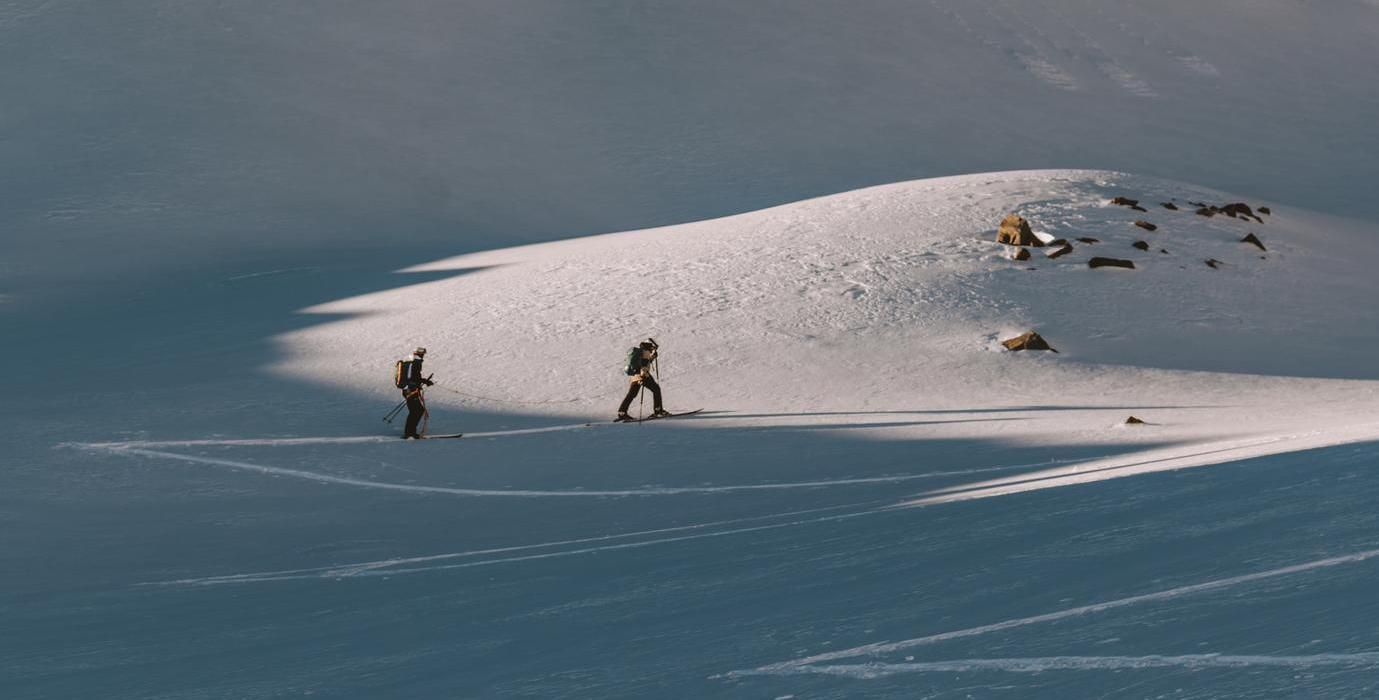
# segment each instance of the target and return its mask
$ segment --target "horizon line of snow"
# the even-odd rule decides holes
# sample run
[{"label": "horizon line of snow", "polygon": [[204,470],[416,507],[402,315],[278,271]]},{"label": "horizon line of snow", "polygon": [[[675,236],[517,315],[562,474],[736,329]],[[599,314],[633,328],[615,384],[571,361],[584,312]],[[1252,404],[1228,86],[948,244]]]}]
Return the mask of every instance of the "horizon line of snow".
[{"label": "horizon line of snow", "polygon": [[823,653],[759,667],[755,669],[731,671],[724,675],[730,677],[754,675],[775,675],[797,673],[803,667],[836,660],[890,653],[965,637],[972,637],[1019,627],[1054,621],[1145,603],[1171,599],[1199,593],[1220,590],[1243,584],[1353,563],[1362,562],[1379,556],[1379,549],[1372,549],[1248,574],[1209,581],[1031,616],[893,642],[878,642],[836,651]]},{"label": "horizon line of snow", "polygon": [[1114,670],[1176,667],[1195,668],[1235,668],[1260,667],[1312,668],[1326,666],[1379,667],[1379,652],[1358,652],[1354,653],[1326,653],[1310,655],[1244,655],[1210,654],[1124,656],[1060,656],[1019,658],[963,659],[940,661],[799,666],[792,669],[791,674],[815,674],[868,679],[908,673],[955,673],[985,671],[1016,673],[1037,673],[1054,670]]}]

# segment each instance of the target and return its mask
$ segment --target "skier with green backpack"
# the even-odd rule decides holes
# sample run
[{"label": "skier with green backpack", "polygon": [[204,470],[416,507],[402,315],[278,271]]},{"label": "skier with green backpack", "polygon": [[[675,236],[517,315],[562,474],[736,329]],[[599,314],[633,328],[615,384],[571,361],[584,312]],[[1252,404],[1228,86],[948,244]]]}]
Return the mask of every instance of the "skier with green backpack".
[{"label": "skier with green backpack", "polygon": [[630,378],[629,390],[619,407],[615,422],[631,422],[637,420],[628,415],[628,410],[633,400],[645,389],[650,389],[653,399],[653,418],[660,418],[672,415],[663,408],[661,389],[652,372],[657,358],[659,347],[654,339],[649,338],[629,350],[623,372]]}]

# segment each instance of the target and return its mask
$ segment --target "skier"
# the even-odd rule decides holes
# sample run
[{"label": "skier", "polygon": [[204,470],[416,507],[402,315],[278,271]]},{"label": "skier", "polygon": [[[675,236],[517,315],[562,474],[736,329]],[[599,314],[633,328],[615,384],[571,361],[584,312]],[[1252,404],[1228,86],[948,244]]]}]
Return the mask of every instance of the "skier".
[{"label": "skier", "polygon": [[626,422],[634,420],[627,413],[631,403],[639,394],[643,388],[649,389],[653,396],[653,419],[672,415],[663,408],[660,386],[651,373],[652,364],[656,360],[659,348],[654,339],[648,339],[629,351],[624,373],[630,376],[630,387],[619,408],[614,422]]},{"label": "skier", "polygon": [[425,377],[421,375],[426,348],[418,346],[408,358],[398,361],[397,383],[406,402],[408,413],[405,425],[403,439],[419,439],[423,438],[417,431],[418,424],[427,413],[424,399],[423,388],[434,384],[429,376]]}]

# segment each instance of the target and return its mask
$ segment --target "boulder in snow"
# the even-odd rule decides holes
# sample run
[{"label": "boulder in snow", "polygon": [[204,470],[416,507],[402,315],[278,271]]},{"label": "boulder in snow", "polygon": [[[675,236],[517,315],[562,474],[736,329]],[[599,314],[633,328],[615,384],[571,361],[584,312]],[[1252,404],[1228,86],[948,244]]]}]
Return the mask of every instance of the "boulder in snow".
[{"label": "boulder in snow", "polygon": [[1124,422],[1124,424],[1129,425],[1143,425],[1148,424],[1143,420],[1131,415]]},{"label": "boulder in snow", "polygon": [[1091,244],[1100,243],[1099,239],[1091,237],[1080,237],[1076,239],[1082,243]]},{"label": "boulder in snow", "polygon": [[1135,226],[1142,228],[1149,231],[1154,231],[1158,228],[1156,225],[1146,221],[1142,220],[1138,220],[1134,222]]},{"label": "boulder in snow", "polygon": [[1129,260],[1101,257],[1093,257],[1088,262],[1089,267],[1093,268],[1108,267],[1116,267],[1128,269],[1135,269],[1134,263]]},{"label": "boulder in snow", "polygon": [[1170,202],[1162,202],[1161,205],[1163,208],[1176,211],[1179,209],[1174,203]]},{"label": "boulder in snow", "polygon": [[1219,266],[1223,264],[1222,261],[1212,258],[1214,259],[1209,259],[1204,263],[1213,269],[1219,269]]},{"label": "boulder in snow", "polygon": [[1031,255],[1027,249],[1023,247],[1018,247],[1012,257],[1013,260],[1020,261],[1025,261],[1030,259]]},{"label": "boulder in snow", "polygon": [[1036,332],[1031,331],[1019,336],[1002,341],[1002,345],[1008,350],[1012,351],[1033,350],[1048,350],[1057,353],[1058,351],[1050,346],[1045,339]]},{"label": "boulder in snow", "polygon": [[1258,214],[1271,215],[1271,209],[1267,206],[1260,206],[1257,210]]},{"label": "boulder in snow", "polygon": [[1042,247],[1044,243],[1034,235],[1026,219],[1015,214],[1010,214],[1003,219],[998,229],[997,242],[1009,245]]},{"label": "boulder in snow", "polygon": [[1111,200],[1111,204],[1132,207],[1138,205],[1138,200],[1128,198],[1121,196],[1117,196]]},{"label": "boulder in snow", "polygon": [[1241,239],[1241,242],[1253,244],[1263,251],[1267,250],[1261,240],[1252,232]]},{"label": "boulder in snow", "polygon": [[1145,241],[1141,240],[1139,241],[1135,241],[1131,246],[1135,248],[1144,251],[1149,251],[1149,244]]},{"label": "boulder in snow", "polygon": [[1204,216],[1209,218],[1215,215],[1217,212],[1214,207],[1207,207],[1203,206],[1194,212],[1198,215]]}]

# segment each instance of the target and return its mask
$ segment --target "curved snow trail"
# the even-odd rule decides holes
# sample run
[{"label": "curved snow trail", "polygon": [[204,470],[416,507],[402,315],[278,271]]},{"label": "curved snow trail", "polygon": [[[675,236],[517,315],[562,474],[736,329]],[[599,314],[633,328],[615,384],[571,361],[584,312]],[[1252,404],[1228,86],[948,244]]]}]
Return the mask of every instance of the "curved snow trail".
[{"label": "curved snow trail", "polygon": [[[151,441],[138,440],[121,442],[73,443],[61,443],[60,447],[90,448],[112,450],[178,447],[229,446],[298,446],[302,445],[392,443],[400,441],[397,436],[367,436],[276,438],[208,439]],[[496,431],[464,433],[465,438],[501,437],[566,431],[594,427],[599,423],[585,422],[581,423],[532,428]]]},{"label": "curved snow trail", "polygon": [[[1127,462],[1128,455],[1119,455],[1087,461],[1038,473],[1020,475],[944,488],[924,494],[919,498],[902,503],[901,507],[920,506],[993,497],[1171,470],[1208,466],[1265,456],[1374,440],[1379,431],[1379,424],[1358,424],[1330,430],[1316,430],[1297,434],[1272,436],[1256,439],[1202,444],[1203,450],[1186,454],[1175,448],[1151,450],[1139,454],[1143,459]],[[1296,443],[1270,449],[1259,449],[1281,443]]]},{"label": "curved snow trail", "polygon": [[1359,652],[1288,656],[1203,654],[1180,655],[1111,656],[1068,656],[1017,658],[965,659],[941,661],[890,663],[875,663],[796,667],[792,672],[800,674],[817,674],[869,679],[908,673],[955,673],[985,671],[1016,673],[1038,673],[1054,670],[1115,670],[1177,667],[1193,669],[1208,668],[1282,667],[1300,669],[1323,667],[1337,667],[1368,668],[1379,667],[1379,652]]},{"label": "curved snow trail", "polygon": [[889,483],[940,477],[1024,469],[1067,463],[1075,460],[1049,460],[1037,463],[918,474],[797,482],[691,487],[655,487],[607,490],[532,490],[479,489],[392,483],[325,474],[304,470],[256,464],[248,462],[138,448],[105,448],[115,454],[154,457],[203,464],[332,484],[391,491],[473,497],[510,497],[533,498],[558,497],[617,497],[723,493],[747,491],[797,489],[876,483]]},{"label": "curved snow trail", "polygon": [[423,563],[576,544],[583,544],[703,529],[713,527],[817,513],[852,508],[874,507],[890,499],[881,499],[865,502],[701,523],[697,524],[523,545],[410,557],[402,557],[317,567],[203,577],[144,583],[139,585],[147,586],[172,585],[210,585],[214,584],[310,578],[345,578],[395,566]]},{"label": "curved snow trail", "polygon": [[1060,620],[1145,603],[1167,600],[1194,594],[1220,590],[1248,583],[1365,561],[1379,556],[1379,548],[1258,572],[1071,608],[1029,617],[1012,619],[996,623],[893,642],[879,642],[800,658],[747,670],[731,671],[724,676],[771,675],[797,673],[804,667],[835,660],[890,653],[960,638],[977,636],[1024,626]]},{"label": "curved snow trail", "polygon": [[[833,522],[866,516],[898,512],[888,507],[876,507],[860,511],[726,530],[615,544],[452,564],[406,568],[383,568],[390,565],[382,563],[377,567],[364,565],[352,573],[331,575],[333,571],[340,571],[341,567],[331,567],[331,571],[317,571],[306,573],[268,572],[145,583],[139,585],[211,585],[233,583],[255,583],[316,578],[371,577],[430,572],[563,557],[617,550],[638,548],[663,544],[726,536],[828,522]],[[400,563],[464,556],[471,553],[457,553],[453,555],[437,555],[433,557],[420,557],[413,560],[396,560]],[[792,515],[787,513],[743,519],[736,522]],[[800,511],[796,514],[849,507],[839,506],[809,511]],[[511,549],[537,548],[548,545],[530,545]],[[875,501],[868,504],[850,504],[855,505],[873,505],[883,501]]]}]

